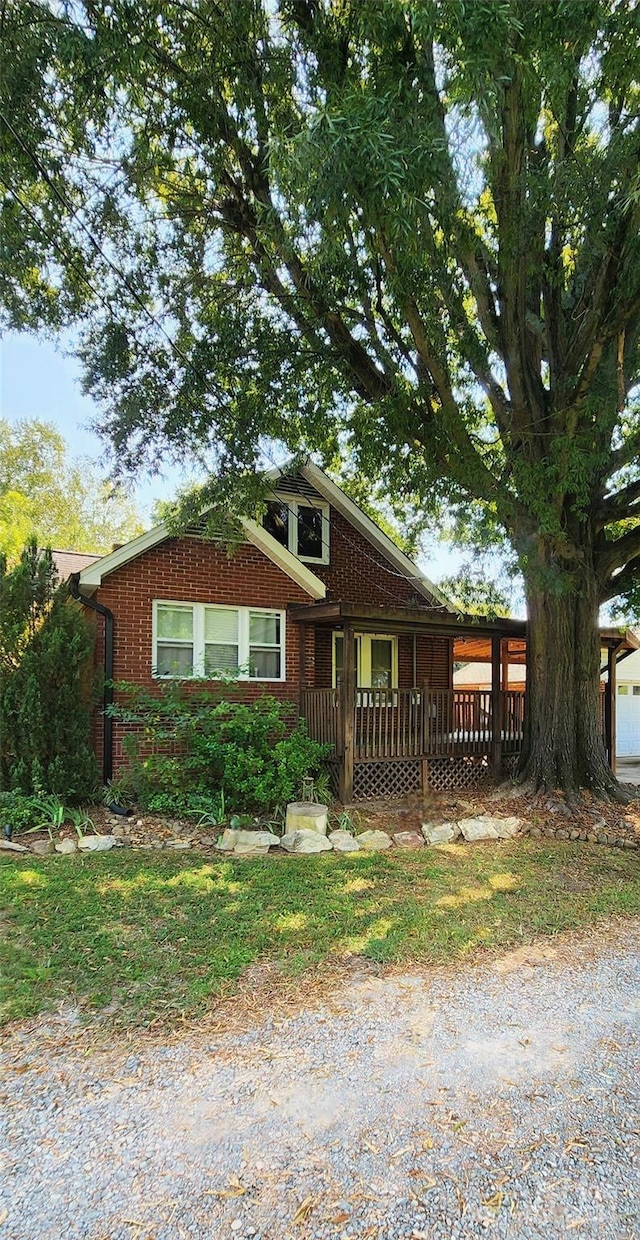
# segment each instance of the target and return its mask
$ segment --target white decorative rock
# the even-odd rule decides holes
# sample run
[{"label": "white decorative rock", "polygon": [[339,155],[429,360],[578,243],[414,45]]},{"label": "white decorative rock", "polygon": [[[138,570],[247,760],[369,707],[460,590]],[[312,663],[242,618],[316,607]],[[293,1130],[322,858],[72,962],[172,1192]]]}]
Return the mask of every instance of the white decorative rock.
[{"label": "white decorative rock", "polygon": [[265,848],[276,846],[279,842],[279,837],[269,831],[256,831],[240,829],[236,831],[236,842],[234,851],[238,852],[239,846],[247,846]]},{"label": "white decorative rock", "polygon": [[78,846],[75,840],[69,838],[56,842],[55,847],[56,852],[64,855],[67,854],[71,854],[77,852]]},{"label": "white decorative rock", "polygon": [[233,851],[233,856],[241,856],[250,857],[267,856],[269,852],[269,845],[265,845],[244,843],[238,843]]},{"label": "white decorative rock", "polygon": [[414,831],[401,831],[393,834],[393,842],[399,847],[412,849],[424,847],[424,840],[421,835]]},{"label": "white decorative rock", "polygon": [[352,852],[361,851],[359,844],[352,834],[347,831],[340,830],[336,830],[328,834],[328,839],[335,850],[339,852]]},{"label": "white decorative rock", "polygon": [[303,854],[311,854],[332,850],[332,844],[328,838],[311,829],[301,829],[291,832],[287,832],[279,841],[281,846],[290,853]]},{"label": "white decorative rock", "polygon": [[97,852],[109,850],[115,846],[116,841],[112,836],[98,835],[81,837],[78,842],[78,846],[80,850],[85,851]]},{"label": "white decorative rock", "polygon": [[297,802],[287,804],[285,828],[287,834],[300,830],[311,830],[326,837],[328,822],[328,807],[320,804],[303,802]]},{"label": "white decorative rock", "polygon": [[232,852],[238,841],[238,831],[226,828],[221,836],[217,838],[216,847],[218,850]]},{"label": "white decorative rock", "polygon": [[20,853],[27,852],[30,850],[25,846],[2,837],[0,840],[0,850],[9,851]]},{"label": "white decorative rock", "polygon": [[454,820],[440,824],[430,823],[422,823],[422,833],[427,843],[431,845],[444,844],[450,843],[456,840],[461,834],[459,825]]},{"label": "white decorative rock", "polygon": [[357,841],[360,847],[369,851],[382,851],[391,847],[392,841],[390,837],[386,832],[378,830],[367,830],[357,836]]},{"label": "white decorative rock", "polygon": [[463,836],[467,842],[474,842],[489,839],[495,839],[499,838],[492,819],[488,817],[469,818],[460,820],[459,826]]},{"label": "white decorative rock", "polygon": [[497,833],[499,838],[504,839],[512,838],[519,830],[521,826],[521,821],[517,816],[502,818],[493,818],[492,823]]}]

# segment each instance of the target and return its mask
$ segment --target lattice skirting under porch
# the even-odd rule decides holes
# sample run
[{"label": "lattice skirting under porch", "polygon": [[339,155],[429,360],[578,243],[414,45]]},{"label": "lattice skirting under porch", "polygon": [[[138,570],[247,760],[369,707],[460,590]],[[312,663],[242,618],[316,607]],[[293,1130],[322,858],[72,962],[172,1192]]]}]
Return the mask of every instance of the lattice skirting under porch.
[{"label": "lattice skirting under porch", "polygon": [[[422,762],[418,758],[402,761],[356,762],[354,766],[353,800],[397,799],[420,792],[422,788]],[[427,765],[427,778],[429,787],[436,792],[463,790],[477,788],[489,781],[492,776],[487,756],[467,756],[429,759]]]},{"label": "lattice skirting under porch", "polygon": [[512,777],[516,771],[519,759],[519,754],[503,756],[502,761],[502,770],[505,777]]},{"label": "lattice skirting under porch", "polygon": [[430,788],[436,792],[444,792],[478,788],[490,781],[491,773],[488,756],[465,756],[463,757],[437,758],[428,760],[427,771],[427,781]]},{"label": "lattice skirting under porch", "polygon": [[354,766],[353,800],[399,799],[421,790],[421,762],[418,758],[400,761],[356,762]]}]

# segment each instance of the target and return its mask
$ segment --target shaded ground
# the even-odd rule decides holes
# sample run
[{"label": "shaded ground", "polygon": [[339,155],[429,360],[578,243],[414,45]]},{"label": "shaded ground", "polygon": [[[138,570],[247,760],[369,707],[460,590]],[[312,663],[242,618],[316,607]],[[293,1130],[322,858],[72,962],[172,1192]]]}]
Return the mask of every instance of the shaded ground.
[{"label": "shaded ground", "polygon": [[93,1240],[176,1240],[183,1237],[259,1237],[263,1240],[382,1240],[492,1236],[526,1240],[577,1235],[585,1240],[630,1240],[638,1235],[638,1054],[640,921],[613,921],[593,933],[539,941],[477,965],[371,976],[354,973],[320,1004],[308,1009],[303,992],[289,1013],[276,1008],[252,1017],[245,1005],[244,1021],[226,1033],[222,1010],[216,1026],[162,1042],[123,1037],[109,1046],[90,1037],[71,1020],[38,1021],[6,1038],[3,1093],[7,1163],[0,1209],[5,1240],[83,1238]]}]

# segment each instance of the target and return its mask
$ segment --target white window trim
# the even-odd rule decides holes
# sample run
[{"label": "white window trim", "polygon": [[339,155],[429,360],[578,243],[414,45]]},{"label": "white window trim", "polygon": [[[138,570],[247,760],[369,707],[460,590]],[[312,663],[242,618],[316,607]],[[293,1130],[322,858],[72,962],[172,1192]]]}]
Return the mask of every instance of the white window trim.
[{"label": "white window trim", "polygon": [[[357,689],[377,691],[371,684],[371,641],[376,640],[382,640],[391,642],[392,654],[391,674],[392,682],[388,689],[394,690],[398,688],[398,642],[397,635],[386,633],[355,633],[354,637],[358,645],[358,678]],[[335,689],[337,685],[336,644],[338,638],[343,638],[343,631],[335,630],[332,635],[332,684]],[[363,701],[357,704],[372,704]]]},{"label": "white window trim", "polygon": [[[322,501],[317,502],[296,498],[286,495],[275,493],[271,499],[286,506],[289,510],[288,533],[288,550],[298,559],[306,563],[317,564],[330,564],[330,507],[329,503]],[[300,508],[309,508],[319,510],[322,515],[322,535],[323,553],[321,557],[302,556],[298,554],[297,543],[298,513]]]},{"label": "white window trim", "polygon": [[[231,604],[197,603],[168,599],[154,599],[152,606],[152,677],[159,680],[186,680],[195,679],[218,680],[224,677],[205,676],[205,610],[215,609],[238,612],[238,659],[241,670],[238,674],[238,680],[250,683],[282,683],[286,681],[286,612],[278,609],[253,606],[236,606]],[[193,672],[191,677],[157,672],[158,626],[158,608],[164,606],[178,607],[191,611],[193,616]],[[281,677],[252,677],[247,670],[250,660],[250,615],[257,613],[280,617]],[[181,644],[190,644],[185,641]]]}]

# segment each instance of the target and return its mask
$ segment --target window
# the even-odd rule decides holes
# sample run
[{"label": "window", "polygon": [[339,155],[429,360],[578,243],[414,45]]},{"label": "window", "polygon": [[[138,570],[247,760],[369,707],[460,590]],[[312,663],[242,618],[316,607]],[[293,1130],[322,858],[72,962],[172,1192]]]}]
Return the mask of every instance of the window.
[{"label": "window", "polygon": [[285,679],[285,613],[266,609],[234,608],[212,605],[155,601],[153,605],[153,674],[157,677],[202,677],[213,679],[236,675],[240,679],[279,680]]},{"label": "window", "polygon": [[279,498],[268,502],[263,522],[264,527],[277,541],[300,559],[317,563],[329,563],[329,505],[320,502],[316,504],[300,499],[283,499]]},{"label": "window", "polygon": [[156,629],[157,638],[154,665],[158,676],[192,676],[194,669],[193,613],[193,608],[177,605],[163,605],[158,607]]},{"label": "window", "polygon": [[[398,688],[397,640],[395,636],[383,635],[356,634],[354,638],[354,649],[356,672],[356,683],[358,688]],[[342,633],[336,632],[333,636],[333,683],[335,687],[340,679],[344,662],[344,638]]]},{"label": "window", "polygon": [[633,685],[633,689],[632,691],[634,696],[640,696],[640,685]]},{"label": "window", "polygon": [[620,684],[617,688],[618,695],[622,695],[624,696],[628,695],[628,685],[624,684]]}]

